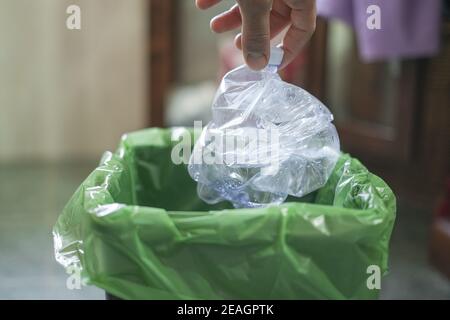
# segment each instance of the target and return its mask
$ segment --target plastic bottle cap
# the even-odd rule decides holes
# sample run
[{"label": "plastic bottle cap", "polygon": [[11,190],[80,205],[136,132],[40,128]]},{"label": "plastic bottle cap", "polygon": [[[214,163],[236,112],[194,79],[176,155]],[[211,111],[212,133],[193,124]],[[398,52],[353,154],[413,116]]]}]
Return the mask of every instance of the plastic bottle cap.
[{"label": "plastic bottle cap", "polygon": [[283,49],[279,47],[272,47],[271,50],[270,54],[269,65],[275,66],[279,66],[281,63],[283,59],[284,53]]}]

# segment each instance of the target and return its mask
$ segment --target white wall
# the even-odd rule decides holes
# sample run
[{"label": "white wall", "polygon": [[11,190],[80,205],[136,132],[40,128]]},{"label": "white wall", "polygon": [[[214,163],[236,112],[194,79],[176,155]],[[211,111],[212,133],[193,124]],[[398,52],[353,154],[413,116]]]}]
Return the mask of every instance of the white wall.
[{"label": "white wall", "polygon": [[[147,91],[145,80],[148,71],[145,66],[145,52],[147,16],[146,0],[0,0],[0,162],[37,159],[54,161],[64,159],[99,158],[103,151],[115,148],[122,133],[141,128],[146,124],[145,96]],[[82,31],[70,31],[65,28],[66,9],[69,4],[79,4],[82,10]]]}]

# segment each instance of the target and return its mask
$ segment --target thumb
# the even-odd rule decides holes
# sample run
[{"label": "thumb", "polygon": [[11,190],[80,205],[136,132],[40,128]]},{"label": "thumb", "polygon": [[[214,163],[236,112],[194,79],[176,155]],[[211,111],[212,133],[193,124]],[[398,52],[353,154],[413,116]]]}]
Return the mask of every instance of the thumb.
[{"label": "thumb", "polygon": [[242,48],[245,60],[248,66],[253,69],[258,70],[263,68],[267,65],[270,52],[270,13],[272,4],[272,0],[238,0],[242,18]]}]

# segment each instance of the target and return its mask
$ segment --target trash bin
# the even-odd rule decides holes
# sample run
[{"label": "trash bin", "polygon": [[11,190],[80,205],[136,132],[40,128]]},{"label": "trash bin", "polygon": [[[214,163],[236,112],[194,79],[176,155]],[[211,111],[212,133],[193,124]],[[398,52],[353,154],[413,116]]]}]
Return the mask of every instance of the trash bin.
[{"label": "trash bin", "polygon": [[187,129],[163,129],[153,128],[124,135],[116,153],[106,152],[99,165],[86,179],[71,198],[58,219],[53,231],[56,260],[67,268],[80,268],[82,276],[88,283],[103,289],[113,296],[124,299],[366,299],[377,298],[380,290],[377,277],[387,274],[389,241],[395,218],[396,202],[394,194],[384,181],[371,173],[357,160],[342,154],[326,186],[303,198],[288,198],[288,202],[281,205],[255,209],[232,209],[229,204],[207,205],[197,197],[196,184],[189,176],[185,164],[174,164],[171,160],[172,147],[178,143],[172,139],[174,132]]}]

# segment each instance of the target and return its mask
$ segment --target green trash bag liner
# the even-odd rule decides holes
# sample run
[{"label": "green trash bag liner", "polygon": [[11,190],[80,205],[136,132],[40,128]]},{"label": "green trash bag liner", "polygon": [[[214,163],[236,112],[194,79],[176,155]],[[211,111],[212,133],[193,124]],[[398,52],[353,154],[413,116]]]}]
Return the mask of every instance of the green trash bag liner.
[{"label": "green trash bag liner", "polygon": [[386,275],[388,267],[388,245],[395,218],[396,202],[394,194],[384,181],[372,174],[357,160],[342,154],[326,186],[302,199],[290,198],[285,204],[255,209],[232,209],[227,202],[212,206],[201,201],[196,194],[196,182],[189,177],[185,163],[177,165],[171,161],[172,147],[178,143],[172,140],[173,132],[187,129],[163,129],[153,128],[124,135],[116,153],[106,153],[100,164],[81,185],[65,207],[53,230],[56,260],[71,271],[79,269],[84,280],[118,297],[126,299],[369,299],[378,297],[377,275]]}]

